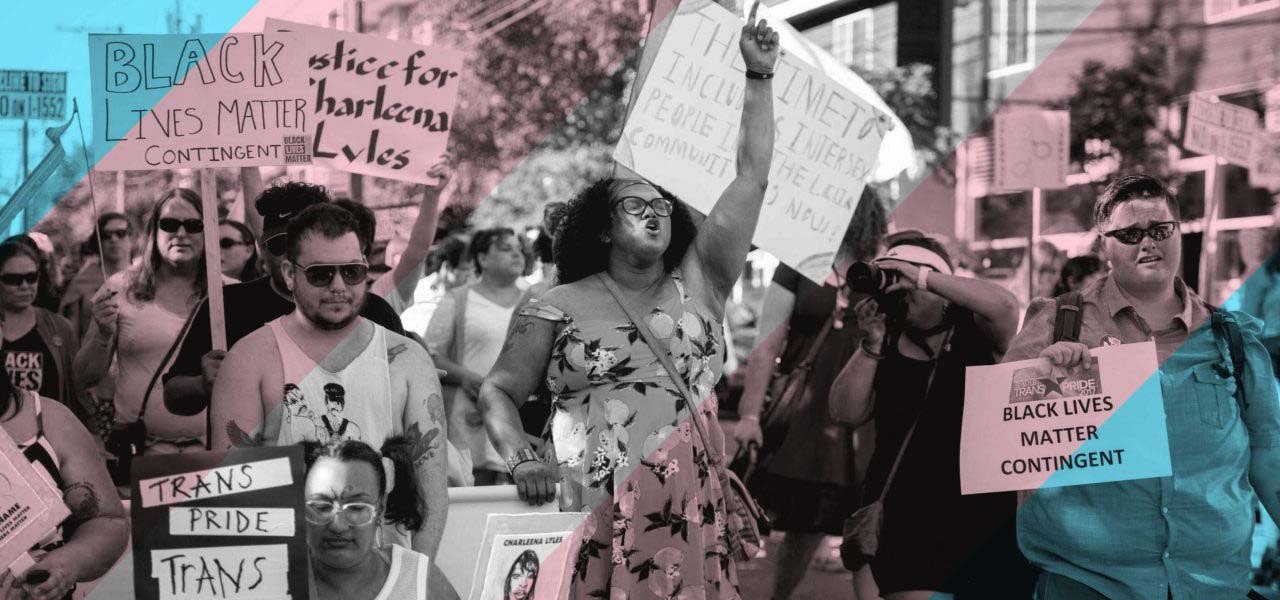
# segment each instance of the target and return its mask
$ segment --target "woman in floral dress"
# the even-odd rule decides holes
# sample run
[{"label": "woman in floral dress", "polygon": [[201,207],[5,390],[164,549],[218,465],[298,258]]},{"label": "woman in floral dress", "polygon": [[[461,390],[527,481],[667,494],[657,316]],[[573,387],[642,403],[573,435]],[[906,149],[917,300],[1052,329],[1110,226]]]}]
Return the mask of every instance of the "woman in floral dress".
[{"label": "woman in floral dress", "polygon": [[[582,527],[584,540],[575,565],[573,598],[650,599],[738,599],[734,561],[727,548],[724,496],[707,451],[718,457],[724,453],[712,387],[721,374],[723,306],[744,263],[765,193],[774,137],[771,77],[778,55],[777,35],[762,21],[755,23],[754,12],[741,34],[740,49],[747,71],[736,175],[701,226],[695,227],[687,207],[664,190],[640,180],[607,179],[596,182],[571,202],[555,241],[559,285],[523,307],[497,363],[481,387],[480,398],[490,436],[508,462],[522,498],[536,505],[553,499],[558,478],[563,482],[562,508],[590,513]],[[554,396],[551,430],[558,466],[546,464],[534,455],[521,427],[517,406],[544,380]],[[645,316],[648,326],[680,373],[668,374],[604,284],[611,277],[629,306]],[[697,408],[706,424],[713,448],[707,449],[690,422],[692,408],[670,376],[681,376],[697,397],[706,399]]]}]

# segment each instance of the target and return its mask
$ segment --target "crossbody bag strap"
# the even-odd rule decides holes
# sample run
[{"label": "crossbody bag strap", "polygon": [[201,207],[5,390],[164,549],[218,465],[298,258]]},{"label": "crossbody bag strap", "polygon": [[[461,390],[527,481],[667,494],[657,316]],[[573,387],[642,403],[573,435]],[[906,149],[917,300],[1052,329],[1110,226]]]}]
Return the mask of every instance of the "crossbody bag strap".
[{"label": "crossbody bag strap", "polygon": [[628,317],[660,363],[668,372],[669,376],[686,399],[691,413],[690,418],[701,439],[711,462],[718,470],[722,469],[723,458],[713,454],[710,439],[700,418],[698,404],[698,400],[673,364],[668,351],[658,344],[656,338],[643,320],[637,317],[633,310],[622,300],[622,294],[611,277],[604,273],[596,274]]},{"label": "crossbody bag strap", "polygon": [[195,316],[205,299],[196,302],[186,318],[181,329],[151,378],[144,394],[139,412],[139,421],[144,417],[150,394],[163,372],[165,372],[174,354],[185,339],[194,321]]},{"label": "crossbody bag strap", "polygon": [[926,384],[922,400],[922,406],[906,435],[895,458],[877,501],[882,503],[885,499],[911,439],[928,403],[929,395],[943,355],[946,351],[954,330],[953,328],[947,335],[938,356],[935,360]]}]

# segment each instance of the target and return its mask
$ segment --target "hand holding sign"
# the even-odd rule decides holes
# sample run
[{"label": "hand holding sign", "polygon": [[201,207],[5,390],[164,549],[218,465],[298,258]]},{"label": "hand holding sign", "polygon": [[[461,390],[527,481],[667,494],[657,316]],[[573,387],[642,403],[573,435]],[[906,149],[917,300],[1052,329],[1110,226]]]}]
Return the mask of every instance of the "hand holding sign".
[{"label": "hand holding sign", "polygon": [[99,339],[105,341],[111,340],[116,331],[117,317],[119,306],[117,298],[118,290],[110,289],[104,285],[93,297],[92,315],[98,329]]},{"label": "hand holding sign", "polygon": [[756,15],[760,4],[758,0],[754,5],[739,39],[740,47],[747,69],[759,73],[772,74],[779,56],[780,49],[778,33],[769,27],[764,19],[756,21]]},{"label": "hand holding sign", "polygon": [[1091,353],[1089,347],[1082,343],[1066,341],[1060,341],[1049,346],[1040,352],[1039,356],[1050,360],[1053,365],[1068,368],[1073,368],[1082,364],[1087,364],[1091,359]]},{"label": "hand holding sign", "polygon": [[35,567],[28,573],[21,587],[26,594],[34,600],[61,600],[75,585],[74,566],[67,563],[66,558],[56,553],[43,555]]},{"label": "hand holding sign", "polygon": [[442,155],[441,159],[429,168],[426,175],[435,179],[434,183],[430,183],[424,184],[429,193],[439,194],[445,189],[452,178],[454,171],[454,158],[452,153],[447,152]]}]

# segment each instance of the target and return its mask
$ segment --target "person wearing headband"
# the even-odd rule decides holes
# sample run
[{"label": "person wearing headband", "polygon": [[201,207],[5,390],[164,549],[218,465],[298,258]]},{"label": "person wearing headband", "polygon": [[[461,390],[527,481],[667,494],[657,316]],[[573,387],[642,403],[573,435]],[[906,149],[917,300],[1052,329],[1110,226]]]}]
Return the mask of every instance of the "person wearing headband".
[{"label": "person wearing headband", "polygon": [[[1243,598],[1250,590],[1250,547],[1256,496],[1274,520],[1280,517],[1280,410],[1269,354],[1258,339],[1263,325],[1245,313],[1224,313],[1238,323],[1239,345],[1214,332],[1212,308],[1181,280],[1182,250],[1178,198],[1161,182],[1147,175],[1129,174],[1117,176],[1095,203],[1095,227],[1103,242],[1103,257],[1113,267],[1107,276],[1081,290],[1079,341],[1055,341],[1056,308],[1054,300],[1037,300],[1028,308],[1023,329],[1012,343],[1005,362],[1043,357],[1061,367],[1071,368],[1091,359],[1091,347],[1154,341],[1159,370],[1152,377],[1161,384],[1172,474],[1167,477],[1033,490],[1018,513],[1018,539],[1028,558],[1044,570],[1040,584],[1043,600],[1115,598]],[[1116,426],[1109,434],[1113,444],[1126,444],[1125,432]],[[1238,367],[1231,355],[1237,353],[1245,360]]]},{"label": "person wearing headband", "polygon": [[1034,574],[1017,549],[1014,533],[1015,493],[960,495],[958,454],[966,367],[997,363],[1017,329],[1017,299],[995,283],[957,276],[943,244],[927,236],[892,239],[889,250],[873,263],[895,277],[890,285],[853,306],[865,339],[833,383],[829,405],[833,418],[856,426],[875,419],[875,447],[862,493],[864,506],[883,494],[883,526],[878,553],[869,564],[880,595],[887,600],[923,600],[943,594],[980,598],[1028,598]]},{"label": "person wearing headband", "polygon": [[363,441],[335,438],[324,444],[312,441],[303,444],[307,471],[305,483],[305,518],[314,598],[321,600],[356,598],[374,598],[424,600],[428,597],[429,558],[419,552],[381,540],[384,525],[393,525],[411,531],[419,528],[428,509],[419,494],[410,440],[398,436],[386,439],[379,451]]}]

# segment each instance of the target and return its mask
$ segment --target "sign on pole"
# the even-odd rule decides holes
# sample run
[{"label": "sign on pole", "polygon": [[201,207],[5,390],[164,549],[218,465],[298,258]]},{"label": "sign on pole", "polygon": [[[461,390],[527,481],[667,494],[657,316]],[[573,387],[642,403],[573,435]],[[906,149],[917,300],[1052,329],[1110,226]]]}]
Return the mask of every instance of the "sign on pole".
[{"label": "sign on pole", "polygon": [[[892,122],[889,117],[825,74],[787,53],[780,58],[773,81],[776,138],[768,188],[753,242],[812,279],[820,281],[830,273],[831,262],[875,165],[881,143]],[[733,178],[746,81],[737,43],[743,22],[718,5],[683,3],[671,20],[630,113],[613,157],[618,164],[664,187],[702,213],[707,214]]]},{"label": "sign on pole", "polygon": [[295,33],[233,33],[177,35],[89,35],[94,120],[92,144],[98,170],[151,170],[177,168],[262,166],[308,163],[311,107],[302,51]]},{"label": "sign on pole", "polygon": [[1251,159],[1254,136],[1259,130],[1259,116],[1254,110],[1198,95],[1191,96],[1187,119],[1184,146],[1187,150],[1203,154],[1216,156],[1234,164],[1248,168]]},{"label": "sign on pole", "polygon": [[0,119],[40,119],[61,120],[66,118],[67,92],[67,72],[55,72],[12,70],[0,70]]},{"label": "sign on pole", "polygon": [[166,455],[134,458],[132,496],[134,597],[143,600],[218,600],[236,598],[263,600],[306,600],[308,596],[308,565],[303,503],[305,478],[301,446]]},{"label": "sign on pole", "polygon": [[267,18],[266,30],[301,33],[305,60],[298,72],[308,80],[309,130],[313,137],[310,151],[317,165],[349,172],[422,183],[436,181],[426,173],[444,154],[452,124],[464,54],[444,46],[426,46],[368,35]]},{"label": "sign on pole", "polygon": [[1091,350],[1094,361],[1069,370],[1056,367],[1044,358],[967,369],[960,453],[961,494],[972,494],[1088,484],[1168,476],[1171,467],[1162,393],[1158,375],[1154,342],[1098,347]]},{"label": "sign on pole", "polygon": [[472,598],[480,600],[505,600],[509,598],[526,598],[530,600],[553,600],[569,597],[574,565],[581,540],[580,526],[591,517],[588,513],[527,513],[523,514],[487,514],[480,551],[470,589]]},{"label": "sign on pole", "polygon": [[1069,161],[1069,111],[1016,110],[997,114],[995,124],[995,188],[1005,191],[1021,191],[1035,188],[1056,189],[1065,187]]},{"label": "sign on pole", "polygon": [[[517,488],[513,485],[477,487],[449,487],[449,515],[441,540],[440,547],[450,549],[433,558],[440,570],[454,587],[460,597],[466,599],[479,597],[481,589],[471,587],[484,545],[484,537],[476,534],[485,532],[490,514],[536,514],[553,524],[562,518],[558,512],[559,489],[557,489],[557,501],[538,506],[531,506],[519,499]],[[566,515],[577,513],[562,513]]]}]

